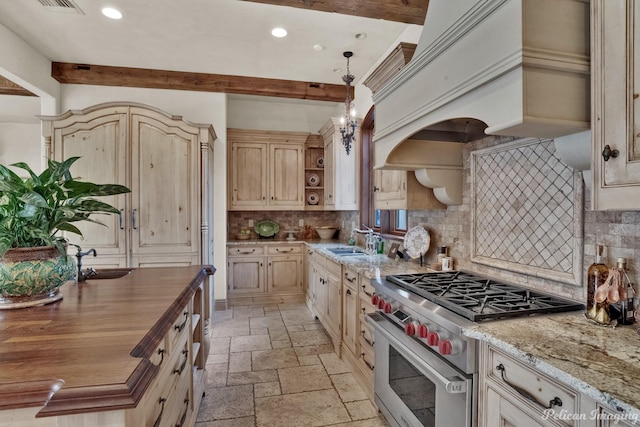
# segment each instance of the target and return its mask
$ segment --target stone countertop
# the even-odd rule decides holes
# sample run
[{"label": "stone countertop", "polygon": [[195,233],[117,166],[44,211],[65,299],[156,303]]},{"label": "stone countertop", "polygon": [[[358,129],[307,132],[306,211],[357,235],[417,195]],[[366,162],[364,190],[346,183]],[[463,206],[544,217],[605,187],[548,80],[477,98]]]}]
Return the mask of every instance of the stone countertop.
[{"label": "stone countertop", "polygon": [[484,341],[510,354],[602,404],[630,415],[634,419],[640,419],[640,337],[637,325],[612,328],[599,326],[587,321],[581,312],[481,323],[465,328],[464,333],[469,337]]}]

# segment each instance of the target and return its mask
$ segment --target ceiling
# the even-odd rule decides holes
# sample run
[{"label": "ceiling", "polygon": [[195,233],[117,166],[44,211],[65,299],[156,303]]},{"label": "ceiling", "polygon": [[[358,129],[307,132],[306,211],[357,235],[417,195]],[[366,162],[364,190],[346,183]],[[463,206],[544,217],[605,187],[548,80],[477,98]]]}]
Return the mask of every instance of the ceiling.
[{"label": "ceiling", "polygon": [[[335,84],[341,85],[346,63],[342,53],[347,50],[355,52],[349,67],[357,84],[381,57],[398,42],[398,37],[408,28],[414,24],[346,14],[358,12],[358,8],[337,13],[305,9],[316,7],[323,10],[338,10],[341,4],[363,3],[361,13],[370,16],[389,16],[402,20],[389,12],[406,8],[406,16],[412,15],[412,21],[423,21],[424,17],[416,16],[415,7],[422,7],[425,14],[428,0],[351,0],[347,2],[336,0],[291,0],[274,3],[296,5],[297,7],[281,6],[250,1],[220,0],[110,0],[108,5],[119,8],[125,16],[117,21],[105,18],[99,11],[107,2],[92,0],[74,0],[83,14],[47,10],[39,0],[0,1],[0,22],[51,61],[68,63],[101,65],[266,78]],[[286,28],[289,36],[279,39],[270,36],[270,30],[277,25]],[[322,45],[324,50],[315,50],[313,45]],[[365,7],[364,2],[380,7]]]}]

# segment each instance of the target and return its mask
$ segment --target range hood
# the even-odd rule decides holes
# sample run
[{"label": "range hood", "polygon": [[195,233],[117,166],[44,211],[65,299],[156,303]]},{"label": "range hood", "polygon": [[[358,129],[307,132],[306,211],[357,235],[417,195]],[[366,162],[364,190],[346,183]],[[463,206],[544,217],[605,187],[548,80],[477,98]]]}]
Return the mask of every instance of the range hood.
[{"label": "range hood", "polygon": [[524,137],[553,138],[590,129],[590,89],[589,0],[431,0],[420,39],[412,59],[394,76],[373,94],[375,109],[375,168],[414,170],[419,180],[437,194],[460,194],[442,203],[461,204],[461,190],[452,187],[461,183],[462,163],[461,149],[464,143],[489,135]]}]

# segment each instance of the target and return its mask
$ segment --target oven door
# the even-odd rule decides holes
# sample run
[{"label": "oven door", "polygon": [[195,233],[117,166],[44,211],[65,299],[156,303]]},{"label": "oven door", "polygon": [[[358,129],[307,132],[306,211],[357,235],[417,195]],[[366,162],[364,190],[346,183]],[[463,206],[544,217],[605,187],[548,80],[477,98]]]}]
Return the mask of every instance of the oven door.
[{"label": "oven door", "polygon": [[450,365],[431,349],[425,347],[413,338],[409,337],[394,324],[379,313],[369,314],[368,322],[374,326],[376,332],[375,347],[375,397],[376,403],[390,424],[401,427],[468,427],[472,426],[473,400],[473,381],[471,376],[467,376]]}]

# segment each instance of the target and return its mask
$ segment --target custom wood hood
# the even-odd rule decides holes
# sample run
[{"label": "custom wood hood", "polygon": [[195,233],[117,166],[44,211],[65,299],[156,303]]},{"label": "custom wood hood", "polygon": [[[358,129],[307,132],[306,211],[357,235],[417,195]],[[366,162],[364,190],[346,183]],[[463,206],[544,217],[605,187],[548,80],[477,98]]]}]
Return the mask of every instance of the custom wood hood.
[{"label": "custom wood hood", "polygon": [[[376,108],[375,169],[425,170],[418,173],[420,181],[442,194],[442,203],[461,204],[461,185],[462,158],[460,154],[461,144],[489,135],[550,138],[581,132],[590,128],[590,87],[589,2],[585,0],[461,0],[454,2],[443,0],[431,0],[420,40],[411,61],[372,96]],[[443,196],[447,194],[460,194],[460,198]]]}]

